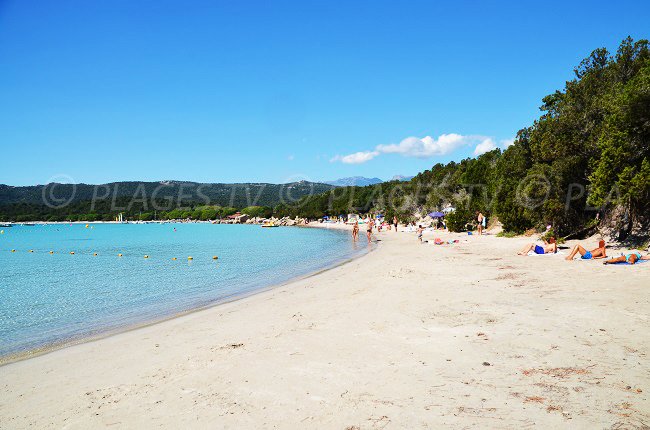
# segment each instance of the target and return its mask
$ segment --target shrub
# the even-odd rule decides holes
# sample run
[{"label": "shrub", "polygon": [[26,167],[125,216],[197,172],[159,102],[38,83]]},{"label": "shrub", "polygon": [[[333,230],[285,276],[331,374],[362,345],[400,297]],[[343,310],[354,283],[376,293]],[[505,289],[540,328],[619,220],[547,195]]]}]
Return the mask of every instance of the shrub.
[{"label": "shrub", "polygon": [[452,212],[445,217],[445,222],[449,231],[452,232],[460,232],[467,231],[467,224],[472,222],[473,216],[469,210],[461,208],[457,208],[454,212]]}]

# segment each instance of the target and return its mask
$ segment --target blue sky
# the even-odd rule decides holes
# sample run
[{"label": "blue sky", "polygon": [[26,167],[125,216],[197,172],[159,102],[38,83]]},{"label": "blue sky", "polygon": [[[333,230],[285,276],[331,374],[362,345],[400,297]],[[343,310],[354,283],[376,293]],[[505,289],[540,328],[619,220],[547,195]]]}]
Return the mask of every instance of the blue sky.
[{"label": "blue sky", "polygon": [[484,149],[503,145],[538,116],[542,97],[562,87],[579,61],[599,46],[613,50],[627,34],[636,39],[649,37],[650,2],[510,2],[264,1],[34,1],[0,0],[0,183],[22,185],[60,181],[99,183],[111,181],[180,179],[207,182],[285,182],[297,179],[324,180],[356,175],[389,178],[396,174],[413,175],[438,162],[462,159]]}]

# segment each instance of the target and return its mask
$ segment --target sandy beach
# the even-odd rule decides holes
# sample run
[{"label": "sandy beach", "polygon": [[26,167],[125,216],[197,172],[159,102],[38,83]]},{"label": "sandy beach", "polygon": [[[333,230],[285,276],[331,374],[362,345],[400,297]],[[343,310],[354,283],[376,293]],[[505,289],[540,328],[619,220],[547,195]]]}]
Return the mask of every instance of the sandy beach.
[{"label": "sandy beach", "polygon": [[522,257],[515,254],[528,239],[426,232],[425,238],[460,239],[453,245],[418,244],[414,233],[390,231],[379,234],[378,249],[342,266],[256,295],[153,325],[0,367],[0,427],[10,429],[35,428],[303,428],[326,429],[469,428],[521,429],[526,428],[640,429],[650,427],[650,263],[633,266],[604,266],[598,261],[565,261],[562,255]]}]

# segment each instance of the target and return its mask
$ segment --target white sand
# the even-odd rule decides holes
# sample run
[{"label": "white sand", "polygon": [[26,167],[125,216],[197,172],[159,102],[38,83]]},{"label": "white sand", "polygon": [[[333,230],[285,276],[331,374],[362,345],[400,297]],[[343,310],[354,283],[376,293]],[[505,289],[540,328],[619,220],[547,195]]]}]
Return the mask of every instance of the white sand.
[{"label": "white sand", "polygon": [[316,428],[320,429],[429,428],[643,428],[650,424],[650,262],[637,266],[604,266],[598,262],[565,262],[561,256],[521,257],[515,255],[526,239],[436,234],[446,239],[454,236],[470,242],[444,246],[418,245],[414,234],[384,232],[378,251],[325,273],[234,302],[147,327],[0,367],[0,428],[181,428]]}]

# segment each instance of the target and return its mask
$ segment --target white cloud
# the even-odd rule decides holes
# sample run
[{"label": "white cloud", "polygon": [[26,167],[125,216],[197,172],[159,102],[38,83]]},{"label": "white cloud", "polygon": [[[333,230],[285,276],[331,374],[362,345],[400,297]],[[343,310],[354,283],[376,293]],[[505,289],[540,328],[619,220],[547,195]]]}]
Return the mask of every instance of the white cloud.
[{"label": "white cloud", "polygon": [[507,148],[513,144],[514,144],[515,138],[510,138],[512,139],[504,139],[500,141],[500,144],[504,149]]},{"label": "white cloud", "polygon": [[448,154],[462,146],[470,144],[476,140],[480,136],[465,136],[458,134],[452,133],[450,134],[442,134],[436,139],[430,136],[426,136],[422,138],[414,137],[409,137],[403,140],[398,144],[378,145],[376,150],[382,153],[396,153],[407,157],[426,158]]},{"label": "white cloud", "polygon": [[343,156],[338,155],[332,158],[329,162],[334,162],[339,161],[346,164],[361,164],[371,160],[380,154],[378,151],[362,151]]},{"label": "white cloud", "polygon": [[[359,164],[364,163],[373,159],[381,154],[399,154],[405,157],[424,158],[447,155],[464,146],[471,146],[475,145],[474,155],[479,155],[497,148],[495,141],[490,137],[478,135],[464,135],[453,133],[439,135],[436,139],[430,136],[421,137],[407,137],[397,144],[381,144],[376,146],[374,150],[370,151],[362,151],[347,155],[342,156],[338,155],[332,158],[330,162],[341,162],[349,164]],[[514,139],[500,140],[501,146],[510,145]]]},{"label": "white cloud", "polygon": [[491,138],[486,138],[476,146],[474,152],[474,156],[478,156],[493,150],[497,148],[496,144],[494,142]]}]

